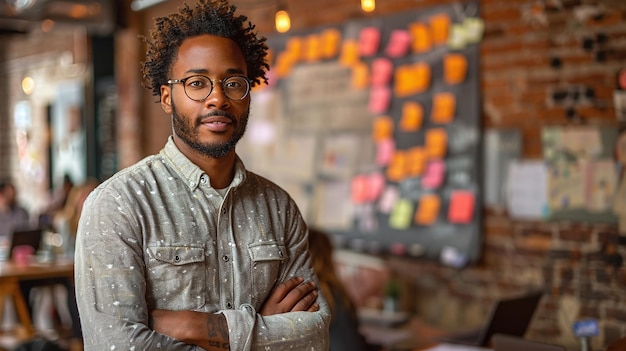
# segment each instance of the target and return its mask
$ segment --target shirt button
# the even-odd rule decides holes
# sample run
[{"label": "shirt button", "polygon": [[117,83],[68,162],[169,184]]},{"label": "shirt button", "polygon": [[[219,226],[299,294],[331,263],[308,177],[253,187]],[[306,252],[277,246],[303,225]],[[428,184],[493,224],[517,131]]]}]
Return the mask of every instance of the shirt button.
[{"label": "shirt button", "polygon": [[180,262],[181,258],[180,260],[180,256],[176,255],[174,259],[175,262]]},{"label": "shirt button", "polygon": [[282,250],[279,250],[278,253],[279,257],[283,258],[281,257],[283,257],[283,253]]},{"label": "shirt button", "polygon": [[229,261],[229,257],[226,255],[224,255],[223,258],[224,261],[227,262]]},{"label": "shirt button", "polygon": [[196,183],[195,185],[195,182],[191,181],[190,184],[191,187],[195,187]]},{"label": "shirt button", "polygon": [[206,184],[207,182],[207,177],[206,175],[202,175],[200,179],[200,183],[202,184]]},{"label": "shirt button", "polygon": [[228,309],[232,309],[232,305],[230,302],[226,304],[226,306]]}]

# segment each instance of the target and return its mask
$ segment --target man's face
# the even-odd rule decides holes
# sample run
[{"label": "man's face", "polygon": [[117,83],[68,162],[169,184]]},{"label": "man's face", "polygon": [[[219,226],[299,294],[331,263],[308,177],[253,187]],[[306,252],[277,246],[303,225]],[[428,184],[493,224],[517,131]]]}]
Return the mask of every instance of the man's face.
[{"label": "man's face", "polygon": [[250,100],[249,94],[242,100],[232,100],[226,96],[222,87],[221,80],[236,76],[246,76],[247,72],[245,59],[241,51],[234,41],[220,37],[208,35],[204,35],[186,39],[179,48],[178,55],[173,62],[171,79],[179,80],[198,75],[206,76],[215,82],[213,89],[207,98],[202,101],[194,101],[186,95],[183,84],[179,83],[161,86],[161,104],[165,112],[172,115],[173,121],[174,139],[179,147],[185,154],[192,153],[215,158],[221,158],[230,152],[234,152],[235,145],[245,133],[249,114]]}]

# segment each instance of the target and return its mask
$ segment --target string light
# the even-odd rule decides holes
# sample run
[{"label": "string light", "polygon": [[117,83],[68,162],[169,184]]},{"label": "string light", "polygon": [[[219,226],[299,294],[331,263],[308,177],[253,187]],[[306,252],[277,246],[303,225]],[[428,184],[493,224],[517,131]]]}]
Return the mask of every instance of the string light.
[{"label": "string light", "polygon": [[375,7],[375,0],[361,0],[361,7],[364,12],[370,12],[374,11]]},{"label": "string light", "polygon": [[286,10],[280,10],[276,12],[275,17],[275,25],[276,29],[279,33],[283,33],[287,32],[290,28],[291,27],[291,23],[289,15]]}]

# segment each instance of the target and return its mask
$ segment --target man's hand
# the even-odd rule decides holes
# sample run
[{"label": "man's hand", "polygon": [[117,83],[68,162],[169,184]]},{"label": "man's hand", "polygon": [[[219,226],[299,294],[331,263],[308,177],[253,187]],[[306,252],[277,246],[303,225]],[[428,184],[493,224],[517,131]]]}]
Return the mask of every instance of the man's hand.
[{"label": "man's hand", "polygon": [[188,344],[196,345],[210,351],[230,350],[227,320],[223,314],[214,314],[192,311],[182,311],[154,310],[151,314],[150,328],[157,332],[179,340]]},{"label": "man's hand", "polygon": [[303,282],[303,277],[294,277],[280,284],[273,290],[271,294],[263,304],[260,311],[261,315],[265,316],[282,313],[300,311],[314,312],[319,310],[319,306],[316,302],[318,294],[316,284],[311,281]]}]

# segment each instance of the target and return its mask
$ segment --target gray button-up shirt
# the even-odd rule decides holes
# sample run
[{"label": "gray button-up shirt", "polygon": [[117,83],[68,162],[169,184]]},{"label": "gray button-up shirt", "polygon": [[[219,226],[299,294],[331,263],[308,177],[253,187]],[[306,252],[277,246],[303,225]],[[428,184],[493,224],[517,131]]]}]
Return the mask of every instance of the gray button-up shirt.
[{"label": "gray button-up shirt", "polygon": [[246,170],[241,160],[237,159],[235,177],[223,199],[211,185],[207,175],[180,152],[170,138],[163,150],[118,173],[100,185],[89,197],[85,203],[78,229],[75,257],[75,277],[78,303],[86,350],[201,350],[153,331],[148,326],[149,313],[154,309],[191,310],[224,314],[228,323],[231,350],[327,350],[330,313],[324,298],[319,296],[320,311],[316,312],[293,312],[263,317],[256,312],[276,285],[294,276],[303,276],[306,280],[315,279],[307,249],[307,230],[297,206],[286,192],[268,180]]}]

